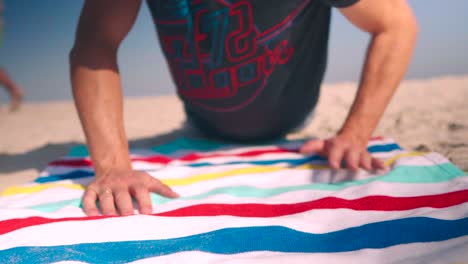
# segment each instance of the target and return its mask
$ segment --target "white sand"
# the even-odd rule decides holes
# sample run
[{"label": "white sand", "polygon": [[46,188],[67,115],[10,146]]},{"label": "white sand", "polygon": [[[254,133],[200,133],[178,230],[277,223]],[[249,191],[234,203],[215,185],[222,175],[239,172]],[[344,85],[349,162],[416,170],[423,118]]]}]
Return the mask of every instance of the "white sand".
[{"label": "white sand", "polygon": [[[396,139],[404,148],[439,152],[448,157],[463,170],[468,171],[468,75],[464,76],[448,77],[434,79],[405,81],[401,86],[384,116],[375,134]],[[4,106],[0,111],[0,190],[7,186],[33,180],[49,161],[60,156],[66,155],[72,146],[84,142],[83,134],[72,102],[51,102],[49,103],[29,103],[24,105],[19,112],[9,113]],[[179,129],[185,118],[180,101],[174,96],[164,96],[162,97],[127,98],[125,102],[125,118],[127,133],[134,147],[152,146],[177,137],[184,134]],[[346,83],[324,86],[314,120],[299,134],[291,136],[294,137],[306,135],[311,136],[326,137],[332,135],[342,124],[356,91],[356,84]]]}]

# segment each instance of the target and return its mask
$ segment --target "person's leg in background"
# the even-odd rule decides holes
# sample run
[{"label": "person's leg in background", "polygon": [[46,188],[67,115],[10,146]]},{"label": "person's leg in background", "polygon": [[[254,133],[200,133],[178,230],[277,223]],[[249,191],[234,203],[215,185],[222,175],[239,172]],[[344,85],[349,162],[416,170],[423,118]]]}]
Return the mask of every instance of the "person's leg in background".
[{"label": "person's leg in background", "polygon": [[23,93],[22,89],[14,83],[3,68],[0,68],[0,85],[4,86],[8,92],[10,96],[10,110],[13,111],[18,110],[21,104]]},{"label": "person's leg in background", "polygon": [[[7,73],[6,70],[0,67],[0,86],[4,86],[9,94],[11,99],[10,100],[10,110],[13,111],[18,110],[21,104],[23,93],[22,89],[13,82]],[[0,0],[0,46],[1,46],[3,38],[3,11],[4,7],[3,2],[4,1]]]}]

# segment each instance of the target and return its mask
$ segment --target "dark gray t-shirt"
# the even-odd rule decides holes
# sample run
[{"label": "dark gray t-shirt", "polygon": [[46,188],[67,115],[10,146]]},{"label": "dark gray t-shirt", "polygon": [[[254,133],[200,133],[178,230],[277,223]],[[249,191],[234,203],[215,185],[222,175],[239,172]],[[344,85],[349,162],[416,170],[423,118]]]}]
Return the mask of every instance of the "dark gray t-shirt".
[{"label": "dark gray t-shirt", "polygon": [[281,136],[289,130],[301,124],[316,104],[326,66],[331,6],[344,7],[353,4],[359,0],[147,0],[157,28],[160,42],[177,89],[178,94],[184,103],[185,109],[190,119],[205,132],[226,138],[237,140],[248,140],[265,139]]}]

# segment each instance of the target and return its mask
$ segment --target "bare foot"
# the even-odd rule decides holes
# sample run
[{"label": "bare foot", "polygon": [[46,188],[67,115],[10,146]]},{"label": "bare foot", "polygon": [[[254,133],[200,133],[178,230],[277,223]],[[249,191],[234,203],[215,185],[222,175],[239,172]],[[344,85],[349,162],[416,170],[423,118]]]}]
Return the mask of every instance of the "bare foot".
[{"label": "bare foot", "polygon": [[10,104],[10,111],[13,112],[18,111],[21,105],[23,96],[23,92],[21,88],[17,87],[14,94],[12,94]]}]

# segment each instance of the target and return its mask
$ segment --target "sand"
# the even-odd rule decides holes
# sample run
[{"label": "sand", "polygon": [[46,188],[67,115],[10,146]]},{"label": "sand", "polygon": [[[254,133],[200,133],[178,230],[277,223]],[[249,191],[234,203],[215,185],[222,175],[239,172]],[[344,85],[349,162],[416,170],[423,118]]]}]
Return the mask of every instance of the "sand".
[{"label": "sand", "polygon": [[[404,148],[422,151],[436,151],[444,155],[466,172],[468,172],[468,75],[419,80],[407,80],[402,83],[374,134],[397,140]],[[33,180],[50,160],[66,155],[71,147],[84,142],[84,138],[76,112],[72,102],[50,102],[46,103],[26,103],[18,112],[9,113],[4,106],[0,110],[0,191],[8,186]],[[125,98],[125,125],[132,147],[152,146],[187,134],[181,127],[185,118],[180,101],[174,96],[159,96],[161,97]],[[301,132],[289,136],[293,138],[305,136],[327,137],[333,135],[342,124],[356,91],[356,83],[344,83],[340,84],[324,85],[315,117]]]}]

